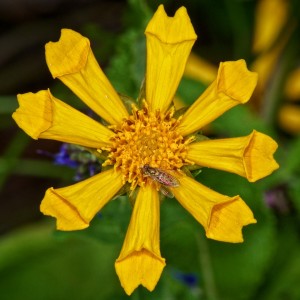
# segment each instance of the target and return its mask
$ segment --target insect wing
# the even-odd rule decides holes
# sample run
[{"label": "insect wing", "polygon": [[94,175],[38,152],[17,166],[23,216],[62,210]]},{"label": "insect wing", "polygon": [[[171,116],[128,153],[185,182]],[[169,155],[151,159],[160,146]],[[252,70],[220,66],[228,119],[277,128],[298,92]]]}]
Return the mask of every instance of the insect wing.
[{"label": "insect wing", "polygon": [[156,180],[160,182],[162,184],[166,186],[174,187],[178,187],[179,185],[179,181],[175,177],[164,171],[160,169],[158,169],[159,173]]},{"label": "insect wing", "polygon": [[169,198],[174,198],[174,196],[172,192],[163,186],[160,187],[160,192],[165,196]]}]

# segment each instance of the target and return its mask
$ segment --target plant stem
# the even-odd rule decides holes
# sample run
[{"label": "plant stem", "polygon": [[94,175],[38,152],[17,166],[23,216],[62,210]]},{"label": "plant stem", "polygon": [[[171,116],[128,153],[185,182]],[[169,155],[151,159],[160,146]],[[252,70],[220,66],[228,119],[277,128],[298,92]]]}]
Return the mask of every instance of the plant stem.
[{"label": "plant stem", "polygon": [[196,240],[198,247],[199,251],[199,255],[198,258],[200,266],[202,273],[204,284],[205,293],[208,300],[217,300],[219,299],[218,295],[214,278],[214,276],[211,263],[211,259],[207,241],[205,237],[204,236],[200,234],[196,234]]}]

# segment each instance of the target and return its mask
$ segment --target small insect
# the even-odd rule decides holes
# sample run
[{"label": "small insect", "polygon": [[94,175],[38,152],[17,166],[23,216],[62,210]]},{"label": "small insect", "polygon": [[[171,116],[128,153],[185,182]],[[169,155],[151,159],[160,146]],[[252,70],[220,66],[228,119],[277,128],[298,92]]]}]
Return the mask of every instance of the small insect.
[{"label": "small insect", "polygon": [[170,187],[178,187],[179,185],[179,181],[174,177],[162,169],[151,167],[147,164],[142,167],[142,171],[145,176],[149,176],[155,181],[161,184],[160,189],[161,193],[167,197],[172,198],[174,197],[173,193],[167,188]]}]

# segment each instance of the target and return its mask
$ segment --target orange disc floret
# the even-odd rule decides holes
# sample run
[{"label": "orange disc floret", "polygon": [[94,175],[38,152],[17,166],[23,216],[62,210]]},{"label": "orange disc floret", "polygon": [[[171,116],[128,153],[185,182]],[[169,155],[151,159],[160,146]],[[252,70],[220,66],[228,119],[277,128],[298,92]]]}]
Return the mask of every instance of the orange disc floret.
[{"label": "orange disc floret", "polygon": [[108,149],[110,153],[103,166],[114,165],[115,169],[120,170],[123,174],[123,181],[131,183],[132,190],[138,185],[142,186],[145,182],[145,177],[142,172],[142,166],[146,165],[150,165],[155,168],[160,168],[166,170],[178,170],[183,166],[191,163],[186,159],[187,151],[187,145],[193,140],[190,138],[186,139],[176,131],[180,121],[174,118],[173,119],[174,109],[171,109],[165,114],[157,110],[156,112],[149,111],[147,103],[144,103],[143,109],[138,110],[134,105],[132,109],[132,114],[119,125],[111,127],[115,134],[111,139],[113,145]]}]

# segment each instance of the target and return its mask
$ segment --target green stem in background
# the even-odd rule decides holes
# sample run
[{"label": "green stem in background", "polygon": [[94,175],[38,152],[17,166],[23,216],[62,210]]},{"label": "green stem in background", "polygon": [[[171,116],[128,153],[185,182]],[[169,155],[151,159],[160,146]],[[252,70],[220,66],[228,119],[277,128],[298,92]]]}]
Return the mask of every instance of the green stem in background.
[{"label": "green stem in background", "polygon": [[[55,165],[52,161],[48,161],[36,159],[27,159],[17,160],[11,159],[10,162],[16,164],[12,174],[15,174],[25,176],[33,176],[45,178],[49,178],[60,179],[70,183],[71,178],[74,176],[74,170],[67,166]],[[0,158],[0,165],[4,162],[3,158]]]},{"label": "green stem in background", "polygon": [[212,268],[210,252],[209,251],[208,243],[206,237],[200,234],[196,234],[196,242],[198,246],[199,252],[199,254],[198,258],[201,270],[201,273],[203,278],[205,294],[207,299],[210,300],[217,300],[219,299],[217,291]]},{"label": "green stem in background", "polygon": [[13,138],[11,142],[7,147],[3,155],[2,154],[2,158],[0,166],[0,190],[4,185],[9,176],[13,173],[16,166],[22,153],[27,146],[30,140],[29,139],[23,132],[19,131],[18,132]]}]

